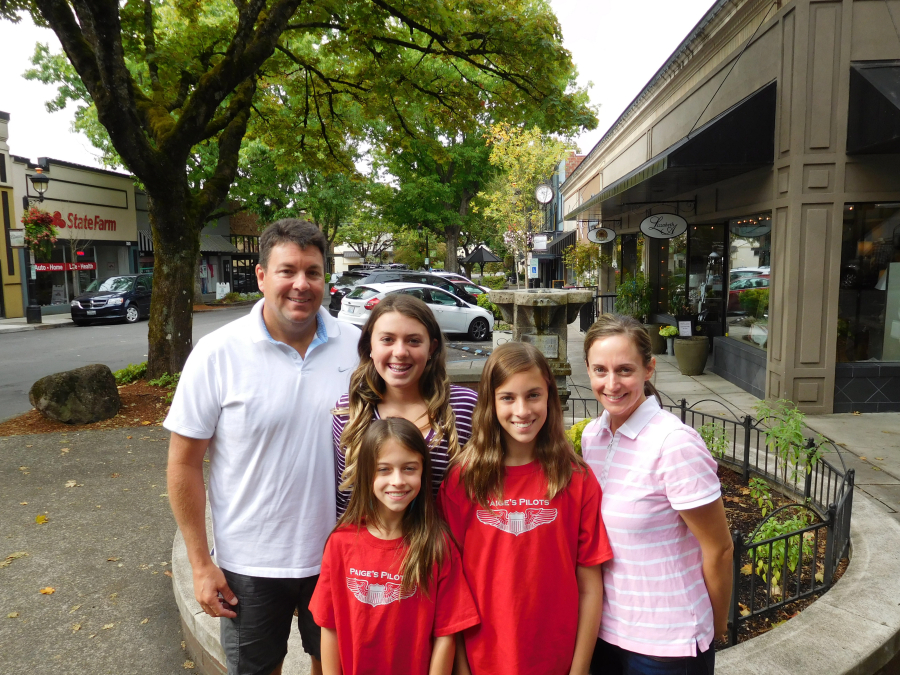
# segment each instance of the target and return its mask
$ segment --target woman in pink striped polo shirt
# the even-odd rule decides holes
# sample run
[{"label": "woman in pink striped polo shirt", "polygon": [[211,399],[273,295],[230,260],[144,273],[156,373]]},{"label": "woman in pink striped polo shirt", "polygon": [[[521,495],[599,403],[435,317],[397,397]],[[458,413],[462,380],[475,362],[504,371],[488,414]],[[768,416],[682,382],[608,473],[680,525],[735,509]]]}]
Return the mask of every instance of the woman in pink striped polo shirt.
[{"label": "woman in pink striped polo shirt", "polygon": [[583,456],[599,480],[603,494],[601,512],[613,551],[613,559],[603,565],[604,597],[602,619],[591,672],[607,675],[712,675],[714,668],[714,638],[725,633],[731,589],[732,542],[729,534],[715,462],[698,434],[675,416],[661,409],[657,392],[650,382],[655,366],[648,334],[635,319],[611,314],[602,316],[587,333],[584,348],[592,389],[605,412],[585,428],[582,439]]}]

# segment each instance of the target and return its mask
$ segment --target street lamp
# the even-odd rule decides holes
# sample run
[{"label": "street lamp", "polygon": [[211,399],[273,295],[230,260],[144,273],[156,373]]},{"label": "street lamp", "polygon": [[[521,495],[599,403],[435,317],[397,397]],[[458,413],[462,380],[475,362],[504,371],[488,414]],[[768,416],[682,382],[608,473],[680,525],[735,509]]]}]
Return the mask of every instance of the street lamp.
[{"label": "street lamp", "polygon": [[[35,259],[33,250],[29,250],[27,279],[28,299],[28,304],[26,308],[26,323],[31,324],[42,324],[41,306],[37,303]],[[38,194],[37,201],[32,197],[25,196],[26,208],[30,207],[32,201],[42,202],[50,181],[49,177],[43,174],[42,168],[38,167],[33,175],[28,176],[34,189]]]},{"label": "street lamp", "polygon": [[44,198],[44,194],[46,191],[50,180],[43,172],[42,168],[38,167],[35,173],[29,177],[35,190],[39,196],[38,201],[43,202]]}]

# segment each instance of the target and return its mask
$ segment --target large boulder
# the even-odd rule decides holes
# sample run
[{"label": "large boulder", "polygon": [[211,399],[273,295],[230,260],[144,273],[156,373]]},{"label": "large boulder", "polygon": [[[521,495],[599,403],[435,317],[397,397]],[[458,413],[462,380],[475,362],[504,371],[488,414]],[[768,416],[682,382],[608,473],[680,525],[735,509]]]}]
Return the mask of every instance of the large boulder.
[{"label": "large boulder", "polygon": [[110,418],[117,414],[121,405],[115,378],[109,368],[102,364],[95,364],[55,374],[39,379],[32,387],[29,393],[29,401],[45,417],[69,424],[86,424]]}]

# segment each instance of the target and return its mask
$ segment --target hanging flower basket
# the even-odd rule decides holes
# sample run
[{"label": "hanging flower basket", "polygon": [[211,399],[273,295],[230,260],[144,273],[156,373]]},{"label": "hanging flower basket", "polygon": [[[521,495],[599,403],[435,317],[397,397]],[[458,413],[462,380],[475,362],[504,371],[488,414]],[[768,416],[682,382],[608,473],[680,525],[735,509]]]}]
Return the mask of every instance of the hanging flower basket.
[{"label": "hanging flower basket", "polygon": [[57,237],[57,232],[53,224],[53,216],[47,212],[33,206],[23,215],[21,220],[25,229],[25,245],[36,255],[40,254],[49,259],[52,253],[52,249]]}]

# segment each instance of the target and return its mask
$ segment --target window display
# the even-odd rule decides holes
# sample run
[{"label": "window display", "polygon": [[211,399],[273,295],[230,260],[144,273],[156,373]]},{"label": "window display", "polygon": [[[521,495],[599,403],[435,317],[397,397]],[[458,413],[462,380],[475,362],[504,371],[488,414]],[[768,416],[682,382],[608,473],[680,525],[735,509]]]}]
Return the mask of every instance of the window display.
[{"label": "window display", "polygon": [[861,362],[900,361],[900,262],[900,203],[876,203],[872,204],[849,204],[845,206],[842,235],[837,336],[837,362]]},{"label": "window display", "polygon": [[733,219],[729,221],[729,266],[727,299],[725,303],[728,335],[754,347],[766,350],[768,342],[769,298],[772,218],[771,213],[767,212]]}]

